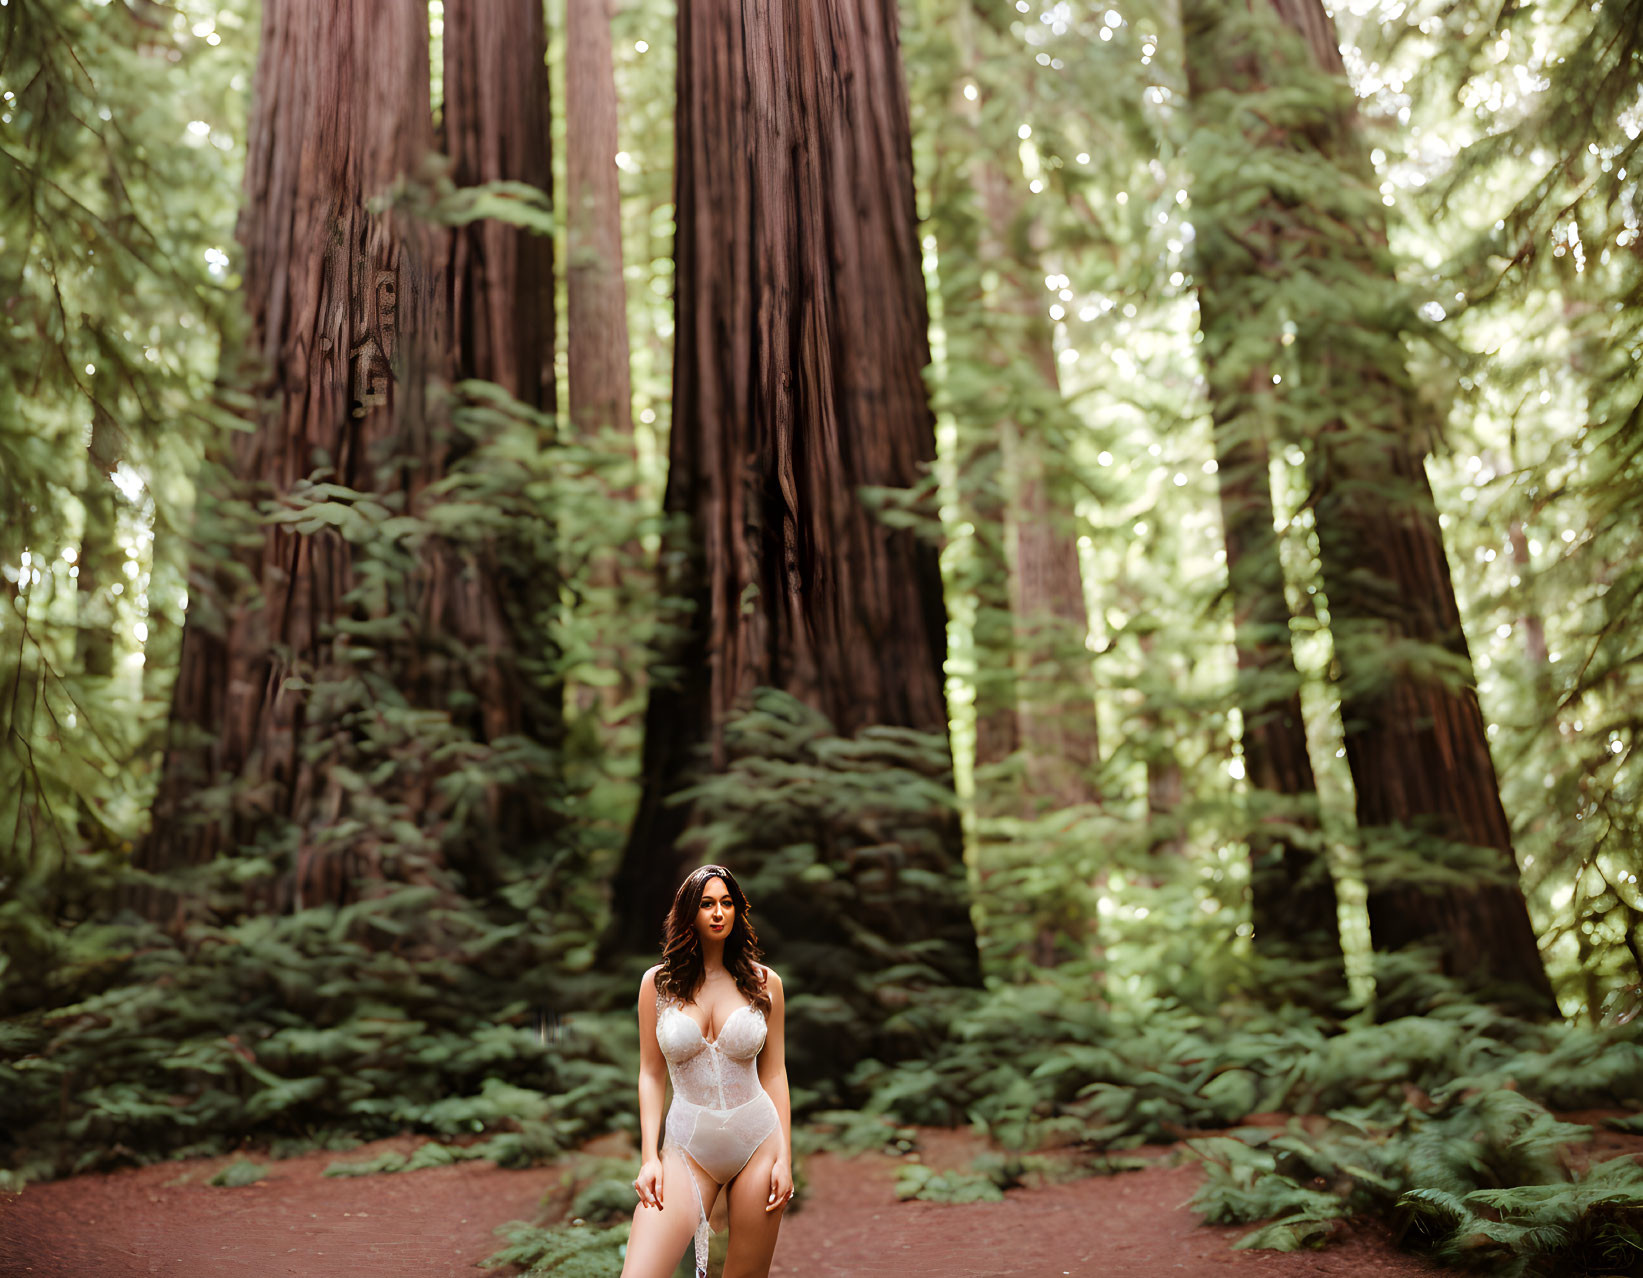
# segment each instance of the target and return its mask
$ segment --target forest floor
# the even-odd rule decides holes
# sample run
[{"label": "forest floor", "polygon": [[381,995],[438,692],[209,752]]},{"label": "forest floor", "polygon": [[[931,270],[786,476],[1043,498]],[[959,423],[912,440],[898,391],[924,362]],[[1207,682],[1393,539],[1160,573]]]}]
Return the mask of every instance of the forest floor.
[{"label": "forest floor", "polygon": [[[273,1163],[263,1181],[240,1188],[211,1187],[210,1178],[238,1156],[172,1162],[27,1186],[19,1196],[0,1196],[0,1278],[217,1278],[321,1278],[439,1278],[502,1273],[479,1266],[506,1241],[492,1230],[510,1221],[546,1221],[543,1204],[564,1203],[564,1169],[558,1165],[511,1171],[480,1160],[409,1172],[327,1178],[324,1168],[394,1150],[409,1154],[424,1138],[403,1136],[344,1152],[317,1151]],[[784,1222],[771,1274],[775,1278],[1004,1278],[1075,1275],[1151,1278],[1293,1278],[1417,1275],[1437,1272],[1433,1266],[1396,1250],[1378,1225],[1355,1225],[1324,1250],[1286,1254],[1230,1248],[1249,1227],[1206,1226],[1185,1206],[1201,1177],[1195,1159],[1178,1160],[1179,1146],[1131,1151],[1148,1162],[1136,1170],[1008,1192],[1002,1202],[958,1205],[896,1200],[894,1175],[903,1160],[886,1154],[810,1154],[802,1162],[803,1194]],[[966,1169],[985,1145],[967,1130],[919,1129],[919,1158],[937,1170]],[[587,1153],[608,1156],[629,1152],[623,1136],[592,1142]]]}]

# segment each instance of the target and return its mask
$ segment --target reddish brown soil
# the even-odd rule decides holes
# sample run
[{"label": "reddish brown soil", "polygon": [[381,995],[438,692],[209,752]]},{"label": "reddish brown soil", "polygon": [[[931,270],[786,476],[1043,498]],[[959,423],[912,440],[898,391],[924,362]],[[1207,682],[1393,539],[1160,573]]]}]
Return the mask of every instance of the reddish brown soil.
[{"label": "reddish brown soil", "polygon": [[[783,1278],[1040,1278],[1067,1275],[1108,1278],[1308,1278],[1389,1278],[1437,1273],[1437,1268],[1397,1252],[1379,1231],[1360,1227],[1321,1252],[1289,1253],[1229,1249],[1250,1227],[1203,1226],[1186,1205],[1201,1180],[1196,1160],[1177,1164],[1169,1147],[1133,1151],[1156,1161],[1145,1169],[1039,1188],[1008,1191],[1003,1202],[959,1205],[896,1201],[894,1187],[897,1159],[880,1155],[844,1157],[819,1152],[806,1160],[805,1204],[784,1221],[771,1276]],[[919,1134],[920,1159],[941,1170],[967,1168],[979,1147],[969,1133],[927,1128]]]},{"label": "reddish brown soil", "polygon": [[[540,1203],[563,1184],[561,1168],[503,1171],[487,1161],[361,1178],[324,1178],[321,1171],[332,1162],[362,1160],[390,1148],[408,1152],[421,1142],[408,1136],[341,1154],[320,1151],[276,1163],[262,1182],[242,1188],[211,1187],[207,1181],[233,1158],[191,1160],[37,1185],[0,1202],[0,1278],[276,1278],[337,1275],[341,1278],[475,1278],[481,1261],[504,1243],[492,1230],[508,1221],[537,1219]],[[895,1200],[895,1157],[816,1154],[804,1160],[805,1195],[784,1223],[771,1278],[1021,1278],[1077,1274],[1147,1278],[1278,1278],[1419,1275],[1433,1270],[1397,1252],[1373,1230],[1360,1230],[1322,1251],[1294,1254],[1228,1250],[1244,1229],[1202,1226],[1185,1205],[1199,1179],[1195,1164],[1172,1165],[1169,1149],[1138,1151],[1159,1160],[1144,1170],[1010,1192],[1002,1203],[957,1206]],[[967,1132],[921,1131],[920,1157],[938,1167],[965,1167],[980,1148]]]},{"label": "reddish brown soil", "polygon": [[478,1161],[412,1172],[355,1177],[323,1177],[324,1168],[336,1162],[363,1161],[390,1149],[410,1153],[424,1140],[404,1136],[344,1152],[314,1152],[273,1163],[264,1181],[238,1188],[212,1187],[209,1179],[237,1157],[188,1160],[28,1186],[10,1202],[0,1196],[0,1278],[178,1278],[346,1275],[350,1278],[401,1278],[485,1274],[474,1266],[505,1243],[490,1231],[506,1221],[532,1219],[545,1192],[560,1179],[556,1167],[503,1172],[490,1162]]}]

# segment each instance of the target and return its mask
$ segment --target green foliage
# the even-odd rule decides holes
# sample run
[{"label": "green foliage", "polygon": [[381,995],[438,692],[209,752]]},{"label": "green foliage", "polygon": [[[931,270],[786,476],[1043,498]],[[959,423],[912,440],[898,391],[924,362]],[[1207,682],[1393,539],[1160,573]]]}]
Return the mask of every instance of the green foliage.
[{"label": "green foliage", "polygon": [[1278,1157],[1274,1152],[1235,1138],[1209,1138],[1188,1144],[1204,1161],[1206,1177],[1190,1203],[1210,1223],[1229,1223],[1262,1220],[1271,1223],[1239,1240],[1237,1246],[1290,1251],[1325,1240],[1333,1222],[1349,1213],[1345,1204],[1334,1195],[1299,1183],[1278,1171]]},{"label": "green foliage", "polygon": [[1574,1273],[1601,1274],[1633,1272],[1643,1261],[1643,1168],[1630,1156],[1609,1159],[1573,1176],[1570,1182],[1475,1190],[1460,1197],[1435,1189],[1411,1190],[1400,1201],[1416,1223],[1437,1236],[1436,1252],[1444,1258],[1484,1266],[1509,1278],[1527,1274]]},{"label": "green foliage", "polygon": [[[1106,1008],[1082,995],[1079,978],[1057,967],[1031,985],[996,984],[955,1011],[945,1043],[925,1060],[889,1066],[865,1061],[852,1081],[871,1092],[863,1112],[901,1121],[945,1125],[974,1124],[1007,1150],[1033,1150],[1074,1140],[1099,1151],[1234,1126],[1254,1114],[1402,1113],[1412,1097],[1447,1095],[1472,1089],[1507,1098],[1515,1091],[1561,1108],[1643,1104],[1643,1046],[1634,1027],[1596,1032],[1576,1027],[1527,1025],[1465,1001],[1380,1025],[1361,1017],[1345,1028],[1294,1010],[1274,1012],[1252,1003],[1207,1015],[1170,1000]],[[1524,1137],[1533,1147],[1542,1135],[1537,1129]]]},{"label": "green foliage", "polygon": [[1301,1243],[1326,1240],[1336,1220],[1359,1208],[1392,1213],[1410,1238],[1443,1259],[1507,1276],[1630,1272],[1643,1258],[1643,1168],[1630,1156],[1595,1163],[1584,1170],[1570,1170],[1562,1151],[1586,1138],[1590,1129],[1560,1122],[1535,1101],[1511,1091],[1475,1091],[1456,1085],[1441,1098],[1414,1097],[1390,1122],[1370,1119],[1365,1111],[1342,1111],[1321,1124],[1290,1123],[1287,1130],[1251,1129],[1191,1145],[1206,1162],[1208,1175],[1192,1204],[1209,1219],[1224,1222],[1267,1221],[1237,1245],[1288,1250]]},{"label": "green foliage", "polygon": [[270,1167],[251,1160],[242,1158],[226,1166],[214,1175],[209,1182],[212,1186],[229,1187],[241,1187],[259,1182],[265,1178]]},{"label": "green foliage", "polygon": [[782,692],[760,689],[750,710],[725,723],[723,770],[679,794],[677,802],[694,802],[702,823],[685,836],[693,856],[732,865],[751,900],[759,902],[754,920],[762,945],[785,974],[788,1072],[813,1103],[835,1107],[845,1095],[835,1062],[874,1054],[890,1059],[919,1055],[939,1038],[956,994],[952,982],[964,969],[963,938],[910,939],[898,912],[915,896],[938,916],[954,909],[966,886],[954,872],[948,849],[958,826],[945,741],[934,735],[890,727],[867,728],[851,738],[836,737],[823,716]]},{"label": "green foliage", "polygon": [[1004,1190],[1026,1186],[1062,1183],[1092,1175],[1111,1175],[1150,1166],[1151,1159],[1101,1155],[1074,1158],[1007,1152],[985,1152],[972,1160],[971,1170],[939,1172],[921,1162],[908,1162],[898,1168],[896,1190],[898,1199],[916,1198],[928,1201],[959,1203],[1002,1200]]},{"label": "green foliage", "polygon": [[[584,975],[603,916],[597,876],[615,854],[626,795],[601,763],[601,731],[582,727],[557,755],[530,741],[477,741],[458,705],[446,714],[419,708],[369,659],[313,683],[310,724],[349,724],[345,732],[316,732],[311,745],[349,796],[350,814],[319,836],[342,847],[371,831],[387,880],[354,904],[269,914],[246,910],[249,889],[289,874],[298,841],[269,820],[255,845],[170,874],[139,877],[194,902],[193,920],[177,934],[125,919],[62,929],[83,960],[57,969],[55,988],[34,992],[39,1009],[8,1022],[0,1126],[32,1176],[185,1150],[211,1151],[241,1135],[372,1138],[407,1129],[437,1134],[495,1133],[480,1155],[514,1166],[552,1155],[626,1112],[633,1044],[590,1014],[587,1029],[572,1020],[601,985]],[[461,386],[450,417],[471,446],[423,507],[397,510],[318,474],[271,516],[314,524],[303,536],[343,536],[357,548],[361,594],[386,646],[415,631],[414,609],[404,595],[418,549],[431,539],[504,556],[523,574],[549,552],[538,512],[544,502],[560,511],[553,547],[576,557],[568,588],[592,593],[595,571],[635,535],[609,494],[629,482],[621,452],[604,441],[553,442],[549,421],[482,383]],[[525,780],[559,809],[559,821],[533,842],[489,849],[489,875],[456,892],[445,868],[487,828],[487,793]],[[606,661],[609,612],[589,625],[583,600],[553,595],[528,622],[547,641],[519,667],[538,688],[559,688],[567,664]],[[439,822],[417,822],[390,778],[418,770],[437,779]],[[199,796],[201,812],[234,800],[226,786]],[[533,1009],[554,1016],[553,1040],[532,1031]],[[644,628],[628,624],[621,642],[641,644]],[[448,1155],[429,1145],[408,1163]]]},{"label": "green foliage", "polygon": [[918,1199],[926,1201],[959,1204],[1002,1201],[1003,1195],[999,1187],[987,1175],[954,1171],[940,1172],[921,1163],[906,1163],[898,1169],[895,1189],[898,1200]]},{"label": "green foliage", "polygon": [[[1073,11],[930,0],[903,24],[928,257],[958,783],[940,741],[884,730],[841,741],[817,716],[772,693],[726,732],[726,768],[690,794],[705,816],[690,851],[736,864],[787,990],[798,1146],[912,1153],[916,1123],[971,1124],[1006,1152],[946,1176],[908,1163],[901,1186],[921,1197],[989,1196],[1065,1166],[1118,1171],[1136,1144],[1186,1138],[1207,1165],[1201,1212],[1259,1226],[1246,1246],[1325,1243],[1351,1212],[1385,1213],[1422,1247],[1504,1273],[1610,1273],[1636,1266],[1639,1183],[1628,1159],[1579,1167],[1566,1109],[1640,1105],[1638,788],[1640,433],[1636,3],[1341,10],[1369,166],[1345,176],[1299,146],[1251,146],[1252,120],[1300,135],[1351,101],[1339,79],[1305,75],[1223,90],[1191,113],[1175,11],[1147,3]],[[332,1168],[356,1175],[485,1156],[510,1166],[563,1158],[587,1135],[636,1128],[631,989],[591,965],[638,764],[634,696],[664,604],[634,547],[657,543],[672,336],[671,3],[643,0],[615,16],[638,469],[622,439],[577,440],[483,384],[454,388],[448,410],[465,462],[411,507],[341,483],[325,458],[275,508],[241,504],[201,458],[238,424],[232,218],[252,32],[239,11],[187,3],[175,7],[12,5],[0,77],[11,114],[0,181],[0,274],[12,283],[0,369],[0,596],[0,1162],[0,1182],[264,1141],[273,1154],[412,1131],[432,1136],[414,1153]],[[1320,420],[1374,419],[1381,406],[1318,374],[1343,347],[1381,363],[1431,413],[1432,477],[1525,886],[1564,1005],[1587,1025],[1534,1027],[1501,1016],[1414,955],[1370,966],[1360,901],[1376,876],[1465,878],[1477,868],[1406,832],[1355,832],[1338,700],[1397,671],[1465,682],[1457,654],[1342,634],[1318,585],[1318,531],[1301,446]],[[178,647],[190,543],[234,585],[227,549],[269,522],[353,556],[352,669],[312,679],[313,748],[347,809],[309,832],[269,826],[219,861],[148,881],[201,907],[181,936],[113,915],[128,848],[144,833]],[[1281,801],[1243,781],[1242,706],[1293,685],[1236,671],[1206,389],[1216,380],[1278,373],[1289,394],[1253,396],[1241,428],[1270,436],[1289,618],[1319,795]],[[997,430],[1008,421],[1030,442],[1083,557],[1090,630],[1072,643],[1096,678],[1097,804],[1037,792],[1032,751],[970,767],[982,712],[1026,688],[1077,705],[1090,697],[1052,661],[1026,657],[1000,572],[1022,483]],[[567,706],[563,743],[476,740],[465,705],[424,706],[384,673],[395,644],[463,662],[410,608],[423,551],[495,556],[516,585],[526,643],[519,687]],[[1250,837],[1276,828],[1331,861],[1356,982],[1426,1012],[1383,1025],[1317,1018],[1292,1006],[1311,976],[1253,953],[1247,899]],[[619,1273],[632,1169],[608,1164],[566,1182],[567,1224],[519,1229],[494,1261],[564,1275]],[[302,845],[379,850],[389,890],[346,908],[263,913],[249,903],[290,873]],[[989,987],[950,990],[950,954],[901,942],[890,905],[912,884],[944,902],[969,889]],[[561,236],[539,191],[440,187],[436,166],[398,197],[446,222],[491,217]],[[486,838],[486,795],[524,785],[553,818],[524,846]],[[967,819],[969,885],[919,864],[931,831]],[[1195,286],[1212,270],[1227,275],[1247,324],[1196,315]],[[246,800],[229,777],[201,777],[196,812],[221,815]],[[188,583],[187,619],[209,629],[231,601]],[[1292,220],[1251,241],[1250,204],[1274,193]],[[1384,224],[1366,271],[1339,248]],[[449,864],[460,849],[493,853],[487,876]],[[430,780],[426,810],[395,797],[412,777]],[[1337,246],[1301,261],[1286,230]],[[584,690],[621,685],[627,703],[586,705]],[[880,492],[887,520],[916,517]]]},{"label": "green foliage", "polygon": [[507,1229],[508,1245],[484,1260],[484,1267],[516,1266],[526,1275],[552,1275],[556,1278],[620,1278],[630,1225],[622,1224],[604,1228],[578,1222],[569,1225],[549,1227],[515,1225]]},{"label": "green foliage", "polygon": [[843,1153],[876,1152],[905,1153],[915,1147],[917,1131],[909,1126],[897,1126],[881,1115],[857,1110],[818,1110],[810,1110],[806,1124],[794,1126],[793,1138],[796,1152],[823,1149]]},{"label": "green foliage", "polygon": [[331,1163],[322,1174],[331,1177],[357,1177],[451,1165],[458,1162],[492,1157],[491,1146],[495,1141],[482,1141],[468,1146],[430,1141],[422,1144],[410,1155],[389,1150],[371,1159]]},{"label": "green foliage", "polygon": [[347,920],[331,909],[196,930],[202,964],[155,939],[131,956],[122,980],[84,1001],[37,1017],[4,1067],[6,1129],[31,1176],[159,1155],[167,1151],[209,1152],[246,1133],[289,1134],[336,1130],[369,1139],[407,1129],[442,1134],[492,1131],[512,1138],[483,1154],[511,1164],[552,1153],[591,1130],[604,1130],[623,1101],[632,1060],[607,1051],[598,1030],[564,1028],[551,1046],[539,1041],[524,1022],[531,1000],[543,1000],[547,990],[516,967],[506,947],[486,946],[483,914],[429,908],[426,892],[406,889],[350,911],[392,929],[411,952],[423,936],[467,937],[467,944],[445,956],[396,955],[345,939]]},{"label": "green foliage", "polygon": [[[0,1010],[14,1006],[16,990],[51,990],[60,966],[96,960],[97,945],[68,935],[56,922],[104,912],[109,874],[144,828],[183,610],[185,534],[201,450],[229,426],[237,399],[232,375],[215,385],[220,335],[237,340],[228,245],[235,211],[247,52],[243,43],[216,48],[192,34],[184,7],[39,3],[9,7],[0,52],[4,160],[0,164],[0,278],[7,280],[0,386],[0,695]],[[230,3],[209,22],[232,34],[245,27],[240,7]]]},{"label": "green foliage", "polygon": [[571,1216],[598,1225],[630,1220],[634,1209],[636,1196],[633,1184],[633,1163],[629,1160],[610,1160],[603,1174],[591,1179],[578,1190],[570,1209]]}]

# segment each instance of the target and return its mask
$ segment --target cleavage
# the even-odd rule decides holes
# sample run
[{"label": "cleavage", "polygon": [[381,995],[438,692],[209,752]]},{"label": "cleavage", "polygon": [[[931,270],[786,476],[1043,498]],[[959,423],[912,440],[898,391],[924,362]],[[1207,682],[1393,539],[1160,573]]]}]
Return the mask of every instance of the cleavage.
[{"label": "cleavage", "polygon": [[708,1038],[707,1032],[695,1018],[681,1006],[680,1010],[695,1025],[702,1040],[710,1045],[716,1045],[728,1021],[743,1007],[749,1007],[751,1004],[741,1004],[724,1017],[712,1038]]}]

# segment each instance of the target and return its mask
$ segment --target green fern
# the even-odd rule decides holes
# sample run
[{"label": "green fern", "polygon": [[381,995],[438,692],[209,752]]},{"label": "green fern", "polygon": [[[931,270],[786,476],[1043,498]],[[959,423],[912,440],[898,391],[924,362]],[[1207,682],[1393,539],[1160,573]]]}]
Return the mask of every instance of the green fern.
[{"label": "green fern", "polygon": [[554,1278],[620,1278],[630,1225],[622,1224],[605,1228],[584,1224],[544,1227],[516,1223],[502,1228],[509,1244],[480,1263],[487,1268],[516,1266],[526,1275],[550,1275]]}]

